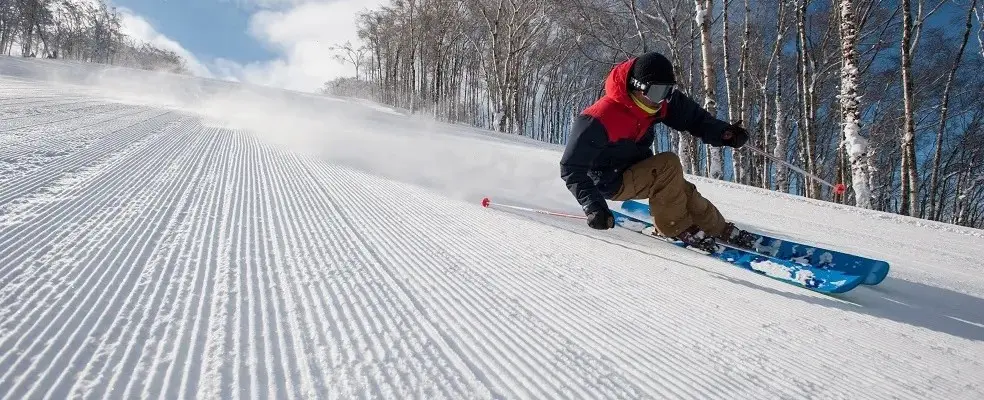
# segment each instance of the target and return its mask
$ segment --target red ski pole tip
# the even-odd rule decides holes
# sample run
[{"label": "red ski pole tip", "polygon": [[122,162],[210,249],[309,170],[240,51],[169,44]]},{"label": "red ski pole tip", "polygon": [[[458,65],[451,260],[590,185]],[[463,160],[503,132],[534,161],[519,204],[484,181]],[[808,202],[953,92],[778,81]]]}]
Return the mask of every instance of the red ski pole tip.
[{"label": "red ski pole tip", "polygon": [[484,197],[486,198],[483,198],[482,203],[481,201],[482,206],[487,208],[489,205],[491,201],[490,200],[488,197]]},{"label": "red ski pole tip", "polygon": [[844,183],[840,183],[836,185],[835,186],[834,190],[836,194],[840,195],[845,194],[847,190],[846,185],[842,184]]}]

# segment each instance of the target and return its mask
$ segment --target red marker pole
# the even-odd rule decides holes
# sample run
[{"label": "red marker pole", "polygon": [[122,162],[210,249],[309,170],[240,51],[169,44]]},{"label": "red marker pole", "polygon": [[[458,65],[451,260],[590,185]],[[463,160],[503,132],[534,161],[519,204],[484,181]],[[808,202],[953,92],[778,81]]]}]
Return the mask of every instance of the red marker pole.
[{"label": "red marker pole", "polygon": [[532,208],[522,207],[513,205],[494,203],[486,196],[481,202],[482,206],[487,208],[494,207],[504,208],[523,211],[531,212],[548,215],[555,216],[578,219],[587,219],[587,217],[582,215],[577,215]]}]

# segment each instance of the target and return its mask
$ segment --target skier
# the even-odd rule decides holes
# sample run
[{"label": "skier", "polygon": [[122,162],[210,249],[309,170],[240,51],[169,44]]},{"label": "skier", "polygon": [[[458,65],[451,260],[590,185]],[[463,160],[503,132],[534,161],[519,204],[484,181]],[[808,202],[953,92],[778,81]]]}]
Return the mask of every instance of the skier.
[{"label": "skier", "polygon": [[614,228],[614,218],[605,200],[648,199],[654,224],[661,235],[680,240],[689,245],[710,251],[718,239],[747,248],[747,233],[727,222],[717,208],[700,194],[692,183],[685,180],[680,158],[672,152],[652,153],[655,124],[662,123],[675,130],[686,131],[713,147],[730,146],[738,149],[748,141],[748,132],[740,126],[717,119],[684,94],[674,88],[676,82],[671,62],[660,53],[650,52],[617,64],[606,78],[604,96],[586,109],[573,121],[569,140],[560,162],[562,178],[585,212],[590,227],[603,230]]}]

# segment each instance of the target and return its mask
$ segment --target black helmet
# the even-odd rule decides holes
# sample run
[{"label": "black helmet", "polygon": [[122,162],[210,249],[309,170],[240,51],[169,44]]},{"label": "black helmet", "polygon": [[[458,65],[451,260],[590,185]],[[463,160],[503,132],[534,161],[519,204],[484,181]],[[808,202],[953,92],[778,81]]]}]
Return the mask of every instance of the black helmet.
[{"label": "black helmet", "polygon": [[632,66],[628,81],[628,91],[641,90],[652,100],[658,101],[669,96],[676,82],[672,63],[664,56],[657,52],[649,52],[637,57]]}]

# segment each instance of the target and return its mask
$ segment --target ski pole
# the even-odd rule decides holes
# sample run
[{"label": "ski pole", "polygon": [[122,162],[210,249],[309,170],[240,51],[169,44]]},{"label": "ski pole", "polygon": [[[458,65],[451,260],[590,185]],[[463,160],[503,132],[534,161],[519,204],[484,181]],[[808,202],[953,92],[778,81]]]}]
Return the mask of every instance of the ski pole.
[{"label": "ski pole", "polygon": [[587,219],[587,217],[582,215],[577,215],[532,208],[530,208],[517,206],[513,205],[494,203],[487,197],[484,197],[481,203],[483,207],[488,208],[493,206],[503,208],[518,210],[531,212],[548,215],[556,216],[579,219]]},{"label": "ski pole", "polygon": [[835,185],[830,183],[823,179],[779,158],[774,156],[763,150],[750,146],[744,147],[769,159],[782,164],[791,169],[817,181],[833,189],[836,194],[843,195],[846,191],[846,185],[839,183]]}]

